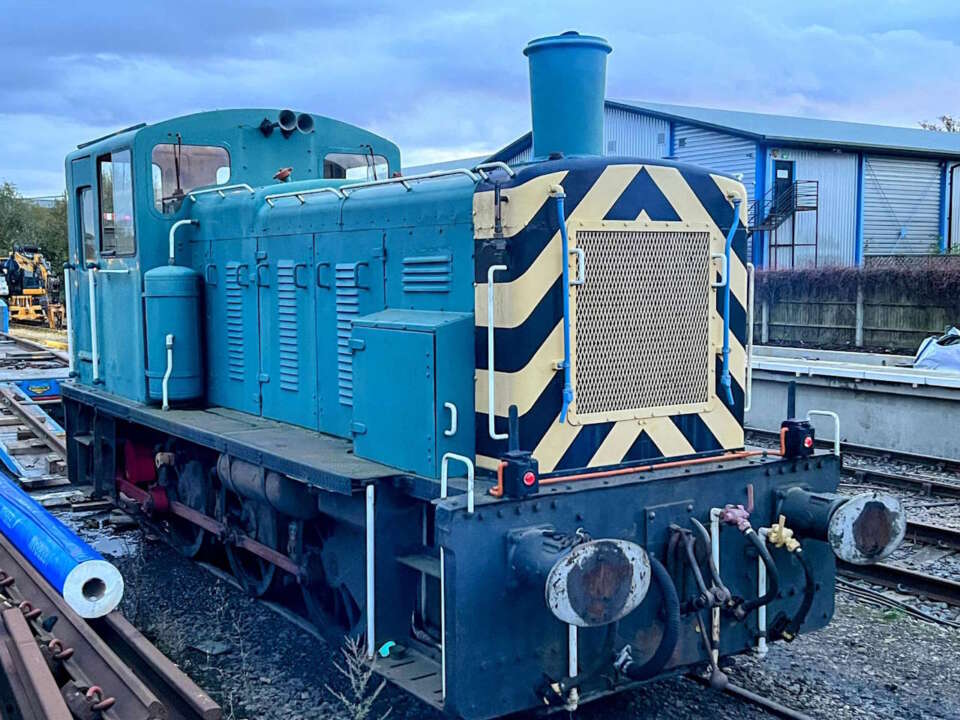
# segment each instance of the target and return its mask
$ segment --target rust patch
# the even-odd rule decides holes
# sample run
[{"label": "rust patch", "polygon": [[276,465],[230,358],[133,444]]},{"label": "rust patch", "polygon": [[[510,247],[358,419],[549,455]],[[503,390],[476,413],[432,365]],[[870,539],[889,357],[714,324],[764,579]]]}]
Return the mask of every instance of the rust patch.
[{"label": "rust patch", "polygon": [[605,624],[611,622],[620,615],[630,595],[633,577],[633,569],[629,559],[619,547],[612,543],[599,543],[595,551],[587,557],[574,561],[574,565],[570,570],[567,580],[567,591],[570,603],[575,612],[587,622],[593,625]]},{"label": "rust patch", "polygon": [[868,558],[876,557],[882,553],[888,546],[893,538],[893,532],[896,519],[894,515],[884,503],[877,501],[868,501],[859,516],[853,524],[853,534],[855,545],[858,551]]}]

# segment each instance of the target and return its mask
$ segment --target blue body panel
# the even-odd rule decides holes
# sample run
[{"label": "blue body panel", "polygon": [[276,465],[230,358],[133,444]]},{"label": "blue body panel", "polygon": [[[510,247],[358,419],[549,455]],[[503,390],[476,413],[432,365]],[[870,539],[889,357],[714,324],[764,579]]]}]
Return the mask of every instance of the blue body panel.
[{"label": "blue body panel", "polygon": [[362,391],[355,394],[352,428],[356,455],[381,462],[427,477],[439,478],[441,457],[448,452],[471,456],[474,440],[474,391],[472,374],[461,371],[472,362],[473,314],[429,311],[388,310],[354,320],[352,341],[355,381]]}]

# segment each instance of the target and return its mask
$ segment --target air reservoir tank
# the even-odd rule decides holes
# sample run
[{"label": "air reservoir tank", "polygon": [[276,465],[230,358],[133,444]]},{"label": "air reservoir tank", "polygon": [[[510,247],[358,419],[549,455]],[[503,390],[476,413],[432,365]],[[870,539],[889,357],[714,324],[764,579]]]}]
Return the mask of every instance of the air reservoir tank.
[{"label": "air reservoir tank", "polygon": [[149,270],[144,276],[146,326],[148,395],[150,400],[164,401],[163,385],[164,377],[168,370],[168,359],[172,359],[167,382],[167,399],[171,402],[193,401],[203,397],[203,379],[201,333],[201,279],[199,273],[188,267],[168,265]]}]

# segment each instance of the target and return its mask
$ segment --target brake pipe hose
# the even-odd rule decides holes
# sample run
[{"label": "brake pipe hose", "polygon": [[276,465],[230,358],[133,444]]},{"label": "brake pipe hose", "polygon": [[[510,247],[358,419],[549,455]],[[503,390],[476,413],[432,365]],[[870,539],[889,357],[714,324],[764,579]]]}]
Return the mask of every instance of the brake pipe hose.
[{"label": "brake pipe hose", "polygon": [[726,238],[724,254],[725,258],[726,276],[724,286],[723,324],[723,338],[721,384],[725,392],[727,405],[734,406],[734,401],[729,363],[730,349],[730,307],[731,267],[730,262],[732,243],[739,225],[739,211],[741,200],[738,196],[733,201],[733,218]]},{"label": "brake pipe hose", "polygon": [[655,558],[650,556],[650,562],[653,579],[657,582],[662,594],[667,616],[661,640],[652,656],[644,664],[639,664],[633,660],[631,646],[628,642],[619,653],[614,664],[617,670],[630,679],[640,681],[649,679],[663,670],[676,648],[680,633],[680,605],[677,591],[672,579],[664,566]]},{"label": "brake pipe hose", "polygon": [[569,240],[566,225],[564,203],[565,193],[561,185],[554,185],[550,190],[550,195],[554,198],[562,244],[562,279],[563,335],[564,352],[563,365],[564,381],[562,393],[562,405],[559,419],[559,423],[565,423],[569,407],[574,399],[574,394],[571,375],[571,326],[569,260]]}]

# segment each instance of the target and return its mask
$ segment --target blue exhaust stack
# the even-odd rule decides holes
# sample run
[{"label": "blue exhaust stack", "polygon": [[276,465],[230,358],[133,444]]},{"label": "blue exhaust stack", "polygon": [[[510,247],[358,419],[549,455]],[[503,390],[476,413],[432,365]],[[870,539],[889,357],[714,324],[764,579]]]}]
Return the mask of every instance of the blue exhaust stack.
[{"label": "blue exhaust stack", "polygon": [[534,159],[543,160],[558,152],[565,156],[603,155],[603,141],[606,57],[613,49],[603,38],[571,32],[535,39],[526,46],[524,53],[529,59]]}]

